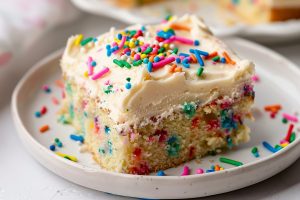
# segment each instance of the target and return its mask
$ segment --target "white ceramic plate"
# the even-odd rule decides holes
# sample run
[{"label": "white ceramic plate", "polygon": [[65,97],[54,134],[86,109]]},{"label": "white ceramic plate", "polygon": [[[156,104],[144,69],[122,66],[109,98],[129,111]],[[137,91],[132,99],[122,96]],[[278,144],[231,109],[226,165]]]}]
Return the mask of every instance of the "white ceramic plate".
[{"label": "white ceramic plate", "polygon": [[[182,166],[164,171],[169,176],[159,177],[154,175],[146,176],[132,175],[110,172],[100,169],[93,161],[89,153],[79,153],[79,145],[73,141],[69,139],[69,135],[75,130],[71,127],[58,124],[56,113],[59,107],[51,102],[52,97],[60,97],[60,89],[53,84],[60,76],[59,60],[62,51],[56,52],[35,65],[22,79],[15,89],[12,100],[12,111],[15,123],[21,140],[32,155],[44,166],[60,176],[80,185],[97,190],[125,196],[149,198],[186,198],[206,196],[230,191],[245,187],[268,178],[283,170],[294,162],[300,155],[299,125],[296,123],[297,139],[285,148],[274,154],[263,148],[261,142],[265,140],[274,145],[284,138],[289,125],[281,123],[281,112],[276,119],[271,119],[268,113],[261,110],[265,105],[280,103],[284,111],[292,114],[300,110],[300,71],[295,65],[276,53],[254,43],[236,38],[225,41],[242,56],[255,61],[257,65],[257,71],[261,79],[256,85],[256,106],[261,112],[255,111],[256,122],[249,122],[252,130],[252,137],[250,142],[222,155],[232,159],[239,160],[245,164],[240,167],[234,167],[227,164],[220,163],[218,159],[220,155],[204,157],[200,163],[193,161],[186,163],[194,174],[196,168],[208,169],[213,164],[221,164],[226,170],[217,172],[198,175],[181,176]],[[54,154],[49,148],[55,137],[59,138],[64,146],[58,151],[79,157],[79,162],[75,163]],[[37,119],[34,115],[44,104],[49,109],[45,116]],[[251,152],[253,146],[258,146],[261,157],[255,159]],[[41,134],[38,127],[47,124],[51,127],[48,132]],[[45,83],[52,88],[51,94],[46,94],[41,88]]]},{"label": "white ceramic plate", "polygon": [[103,15],[117,19],[130,24],[137,23],[146,24],[159,22],[166,17],[167,14],[170,13],[181,16],[187,13],[193,13],[203,17],[214,33],[219,36],[226,36],[230,35],[243,36],[262,43],[275,43],[293,40],[299,38],[300,38],[300,20],[291,20],[283,22],[278,22],[266,24],[262,24],[253,26],[247,25],[229,13],[219,12],[219,10],[216,6],[214,1],[206,0],[174,0],[164,1],[159,3],[149,4],[141,7],[129,9],[124,9],[110,4],[108,0],[72,0],[73,3],[79,8],[83,10],[94,14]]}]

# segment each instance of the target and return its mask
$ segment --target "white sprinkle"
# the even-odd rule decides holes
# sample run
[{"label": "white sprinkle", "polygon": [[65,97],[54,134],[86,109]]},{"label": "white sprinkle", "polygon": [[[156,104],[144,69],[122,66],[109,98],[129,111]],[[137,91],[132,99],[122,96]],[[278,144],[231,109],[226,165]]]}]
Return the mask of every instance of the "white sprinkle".
[{"label": "white sprinkle", "polygon": [[165,43],[161,42],[159,44],[160,47],[164,45],[163,44]]}]

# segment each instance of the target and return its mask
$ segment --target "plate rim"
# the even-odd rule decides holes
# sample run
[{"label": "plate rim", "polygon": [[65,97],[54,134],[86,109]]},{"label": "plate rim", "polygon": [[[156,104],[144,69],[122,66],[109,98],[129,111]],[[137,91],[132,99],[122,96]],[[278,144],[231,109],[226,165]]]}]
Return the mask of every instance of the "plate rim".
[{"label": "plate rim", "polygon": [[[33,65],[21,79],[18,83],[14,90],[12,97],[11,104],[11,110],[14,123],[15,127],[17,130],[19,137],[24,145],[22,137],[25,137],[30,140],[30,142],[40,149],[45,153],[52,159],[54,159],[67,165],[70,165],[80,170],[87,171],[87,170],[91,173],[102,174],[129,179],[151,179],[162,181],[170,181],[177,180],[179,185],[181,180],[183,182],[187,181],[200,180],[214,179],[215,177],[222,178],[222,176],[233,175],[241,173],[246,170],[250,170],[264,164],[279,159],[287,154],[298,146],[300,142],[300,138],[298,138],[292,143],[285,148],[278,152],[265,157],[257,161],[252,162],[244,164],[243,166],[227,169],[213,173],[197,174],[186,176],[175,175],[169,176],[161,176],[149,175],[145,176],[141,175],[136,175],[114,172],[108,171],[104,169],[94,169],[92,168],[88,169],[83,165],[68,160],[60,157],[55,154],[36,140],[32,135],[23,122],[20,114],[18,110],[19,104],[18,96],[23,86],[30,78],[34,74],[39,70],[43,68],[45,64],[55,59],[59,58],[63,51],[63,48],[54,52]],[[284,63],[287,63],[287,67],[291,70],[296,73],[300,76],[300,70],[297,65],[287,59],[283,56],[276,52],[261,45],[239,38],[228,38],[224,40],[227,42],[233,39],[239,43],[243,43],[251,48],[259,48],[263,51],[267,53],[272,53],[269,55],[275,56],[282,59]],[[45,167],[52,171],[49,167],[44,164],[40,160],[35,157],[34,153],[29,150],[30,154],[40,163]],[[61,176],[65,179],[67,177]],[[300,157],[300,153],[298,157]]]},{"label": "plate rim", "polygon": [[[298,35],[300,34],[300,28],[292,30],[288,27],[293,23],[298,23],[295,25],[300,25],[300,19],[292,19],[285,21],[281,21],[269,23],[263,23],[254,25],[242,24],[238,24],[234,26],[228,26],[224,31],[224,28],[216,26],[211,26],[211,29],[219,36],[225,37],[234,36],[241,36],[250,37],[255,39],[255,37],[266,37],[270,36],[278,38],[286,37],[287,38],[291,38],[287,40],[291,40],[300,38]],[[83,0],[70,0],[75,6],[84,11],[90,13],[103,16],[110,17],[128,24],[137,23],[150,23],[150,24],[159,22],[158,17],[150,17],[149,19],[145,17],[140,18],[137,16],[129,13],[130,9],[128,11],[121,9],[116,6],[107,4],[105,1],[98,2],[94,0],[87,1]],[[105,4],[105,7],[117,11],[127,17],[119,17],[116,15],[110,15],[109,11],[101,8],[100,4]],[[286,31],[274,32],[274,28],[278,29],[278,25],[280,29]],[[274,43],[278,42],[275,38],[274,41]],[[262,42],[265,40],[258,40]]]}]

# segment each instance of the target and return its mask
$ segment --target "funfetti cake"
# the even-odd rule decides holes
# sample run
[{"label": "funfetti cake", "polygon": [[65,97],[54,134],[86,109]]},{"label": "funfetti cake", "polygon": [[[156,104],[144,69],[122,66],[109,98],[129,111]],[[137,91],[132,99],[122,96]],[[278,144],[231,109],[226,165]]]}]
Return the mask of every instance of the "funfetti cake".
[{"label": "funfetti cake", "polygon": [[219,1],[225,8],[231,12],[236,13],[243,20],[251,24],[271,22],[278,21],[282,21],[290,19],[296,19],[300,18],[300,0],[223,0]]},{"label": "funfetti cake", "polygon": [[111,29],[108,33],[95,37],[84,38],[80,35],[70,37],[61,62],[65,87],[65,99],[61,114],[64,119],[69,121],[77,129],[79,134],[83,134],[85,144],[100,166],[110,171],[135,174],[144,174],[176,166],[189,160],[232,147],[249,140],[249,129],[244,122],[244,118],[251,117],[250,108],[254,100],[254,93],[251,78],[254,72],[254,65],[250,61],[241,59],[218,39],[214,37],[203,21],[195,16],[187,15],[181,18],[172,17],[169,21],[156,25],[151,26],[135,25],[122,30]]}]

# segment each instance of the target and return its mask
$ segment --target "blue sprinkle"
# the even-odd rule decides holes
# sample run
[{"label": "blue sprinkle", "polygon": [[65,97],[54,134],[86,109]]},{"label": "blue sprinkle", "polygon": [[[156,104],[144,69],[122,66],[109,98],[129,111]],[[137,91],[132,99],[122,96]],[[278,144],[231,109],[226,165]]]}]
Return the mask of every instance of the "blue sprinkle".
[{"label": "blue sprinkle", "polygon": [[206,173],[214,172],[216,170],[212,169],[214,170],[210,169],[205,171],[207,172]]},{"label": "blue sprinkle", "polygon": [[125,84],[125,88],[129,90],[130,88],[131,90],[131,82],[130,84],[129,82]]},{"label": "blue sprinkle", "polygon": [[144,31],[146,30],[145,26],[141,26],[141,30]]},{"label": "blue sprinkle", "polygon": [[150,61],[149,60],[148,58],[144,58],[143,61],[144,64],[146,64]]},{"label": "blue sprinkle", "polygon": [[40,116],[41,118],[41,114],[38,110],[36,113],[35,111],[35,116],[39,118]]},{"label": "blue sprinkle", "polygon": [[160,60],[160,59],[157,55],[154,59],[154,62],[159,62]]},{"label": "blue sprinkle", "polygon": [[52,151],[55,151],[55,147],[56,148],[54,144],[50,145],[49,149]]},{"label": "blue sprinkle", "polygon": [[201,56],[201,51],[199,50],[190,49],[190,53],[191,53],[195,54],[196,58],[200,65],[200,66],[204,66],[204,64],[203,60]]},{"label": "blue sprinkle", "polygon": [[117,37],[120,41],[122,38],[122,34],[119,33],[117,36]]},{"label": "blue sprinkle", "polygon": [[264,147],[268,150],[273,153],[276,153],[277,151],[274,147],[267,142],[265,141],[262,142],[262,143]]},{"label": "blue sprinkle", "polygon": [[186,68],[190,68],[190,64],[189,63],[188,64],[189,60],[188,58],[185,58],[182,63],[182,65]]},{"label": "blue sprinkle", "polygon": [[130,56],[131,54],[130,50],[129,52],[128,50],[126,53],[127,56]]},{"label": "blue sprinkle", "polygon": [[220,60],[221,63],[226,63],[226,60],[223,56]]},{"label": "blue sprinkle", "polygon": [[71,139],[75,141],[80,141],[82,144],[84,141],[84,140],[83,136],[72,134],[70,135],[70,139]]},{"label": "blue sprinkle", "polygon": [[152,62],[148,62],[147,65],[147,69],[149,73],[152,72],[152,68],[153,66]]},{"label": "blue sprinkle", "polygon": [[108,43],[106,46],[107,51],[108,50],[112,48],[111,47]]},{"label": "blue sprinkle", "polygon": [[135,42],[136,47],[139,43],[139,41],[137,39]]},{"label": "blue sprinkle", "polygon": [[91,64],[94,68],[97,64],[95,61],[92,61]]},{"label": "blue sprinkle", "polygon": [[112,52],[111,49],[107,49],[107,56],[110,57]]},{"label": "blue sprinkle", "polygon": [[166,176],[165,172],[162,170],[161,170],[157,172],[157,176]]},{"label": "blue sprinkle", "polygon": [[157,34],[157,36],[162,38],[167,39],[171,37],[173,35],[169,32],[159,31]]},{"label": "blue sprinkle", "polygon": [[199,40],[195,40],[194,43],[195,46],[199,46],[200,44]]},{"label": "blue sprinkle", "polygon": [[181,63],[181,60],[178,56],[176,59],[176,63],[179,63],[177,64]]},{"label": "blue sprinkle", "polygon": [[109,134],[110,132],[110,128],[107,126],[105,126],[104,129],[106,134]]},{"label": "blue sprinkle", "polygon": [[97,42],[99,40],[97,38],[93,38],[93,42]]},{"label": "blue sprinkle", "polygon": [[183,53],[179,53],[179,56],[188,57],[189,57],[189,54]]}]

